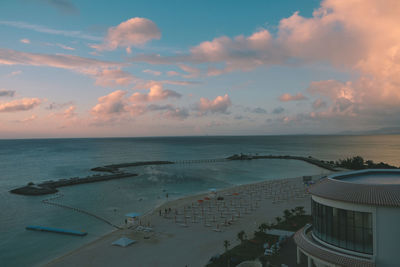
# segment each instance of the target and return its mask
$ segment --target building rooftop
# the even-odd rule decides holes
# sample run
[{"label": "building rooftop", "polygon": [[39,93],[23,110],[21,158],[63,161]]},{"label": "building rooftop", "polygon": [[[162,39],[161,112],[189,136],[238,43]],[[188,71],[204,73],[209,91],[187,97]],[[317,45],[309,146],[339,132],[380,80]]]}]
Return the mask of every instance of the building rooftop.
[{"label": "building rooftop", "polygon": [[382,206],[400,207],[400,170],[387,169],[387,170],[379,169],[364,170],[335,174],[321,180],[309,189],[310,193],[317,196],[330,199],[335,200],[359,204]]}]

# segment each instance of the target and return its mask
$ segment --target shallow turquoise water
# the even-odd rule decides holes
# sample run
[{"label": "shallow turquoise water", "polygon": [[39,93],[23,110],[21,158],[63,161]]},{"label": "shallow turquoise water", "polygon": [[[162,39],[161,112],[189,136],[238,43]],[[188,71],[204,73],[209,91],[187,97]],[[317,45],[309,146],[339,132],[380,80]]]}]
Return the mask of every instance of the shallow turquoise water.
[{"label": "shallow turquoise water", "polygon": [[[400,136],[269,136],[267,137],[197,137],[151,138],[83,139],[11,140],[0,140],[0,167],[2,171],[0,178],[0,260],[1,266],[28,266],[43,263],[58,255],[63,254],[112,230],[113,228],[87,215],[43,204],[41,200],[50,196],[35,197],[12,195],[7,191],[32,181],[37,182],[47,180],[89,175],[92,167],[115,163],[151,160],[171,160],[221,158],[237,153],[257,153],[262,154],[312,156],[326,160],[331,160],[358,155],[377,161],[381,161],[400,166]],[[61,188],[60,192],[64,195],[58,202],[87,210],[104,217],[117,224],[123,223],[125,212],[145,212],[163,201],[167,191],[171,199],[208,190],[210,188],[223,188],[234,185],[265,180],[323,173],[322,169],[300,161],[288,160],[258,160],[197,164],[183,164],[127,168],[133,172],[138,172],[139,176],[125,179]],[[26,225],[39,225],[89,231],[89,235],[85,237],[77,237],[35,232],[25,230]]]}]

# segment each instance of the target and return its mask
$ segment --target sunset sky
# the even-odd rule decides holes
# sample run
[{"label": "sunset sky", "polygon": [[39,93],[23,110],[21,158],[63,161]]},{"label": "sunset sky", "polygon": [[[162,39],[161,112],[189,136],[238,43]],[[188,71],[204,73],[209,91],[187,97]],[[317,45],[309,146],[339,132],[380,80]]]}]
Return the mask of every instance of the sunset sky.
[{"label": "sunset sky", "polygon": [[0,138],[77,137],[216,135],[311,134],[325,134],[400,126],[400,0],[256,1],[147,1],[5,0],[0,3]]}]

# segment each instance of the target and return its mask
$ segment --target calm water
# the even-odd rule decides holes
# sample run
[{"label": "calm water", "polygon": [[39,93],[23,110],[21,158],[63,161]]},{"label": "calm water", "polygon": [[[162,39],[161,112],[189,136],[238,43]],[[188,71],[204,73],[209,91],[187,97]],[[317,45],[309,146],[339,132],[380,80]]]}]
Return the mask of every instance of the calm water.
[{"label": "calm water", "polygon": [[375,173],[371,174],[363,174],[349,177],[344,180],[345,181],[356,183],[365,184],[380,184],[395,185],[399,185],[400,183],[400,173]]},{"label": "calm water", "polygon": [[[105,233],[114,230],[110,226],[85,215],[56,207],[45,205],[40,201],[50,196],[39,196],[35,197],[12,195],[7,191],[32,181],[37,182],[46,180],[91,175],[90,168],[107,164],[126,162],[153,160],[205,159],[225,157],[237,153],[254,153],[265,154],[311,156],[326,160],[331,160],[358,155],[377,161],[381,161],[400,166],[400,136],[292,136],[242,137],[201,137],[82,139],[5,140],[0,140],[0,227],[0,266],[23,266],[40,265],[57,256],[65,253],[95,239]],[[300,161],[268,160],[182,165],[150,166],[128,169],[141,175],[135,177],[112,181],[61,188],[62,197],[58,202],[87,210],[104,217],[117,224],[124,222],[124,214],[128,212],[145,212],[164,201],[166,192],[173,198],[204,191],[210,188],[223,188],[239,184],[271,179],[324,173],[322,169]],[[24,227],[30,224],[89,231],[88,237],[76,237],[26,231]]]}]

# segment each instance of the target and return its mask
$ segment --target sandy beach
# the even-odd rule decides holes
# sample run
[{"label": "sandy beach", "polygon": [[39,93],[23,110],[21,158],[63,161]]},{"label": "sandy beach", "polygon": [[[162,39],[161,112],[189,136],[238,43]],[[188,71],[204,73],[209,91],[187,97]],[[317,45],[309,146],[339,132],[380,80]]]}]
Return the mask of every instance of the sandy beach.
[{"label": "sandy beach", "polygon": [[[306,212],[310,212],[310,199],[301,177],[295,178],[266,181],[254,184],[237,186],[219,191],[206,193],[166,202],[166,203],[140,218],[140,225],[115,231],[106,235],[99,239],[46,264],[46,266],[204,266],[213,255],[224,252],[223,241],[229,240],[232,247],[238,244],[237,235],[239,231],[244,230],[250,237],[261,223],[266,222],[273,223],[276,216],[282,216],[283,210],[301,206],[305,207]],[[121,237],[127,237],[137,241],[136,243],[124,248],[110,244]]]}]

